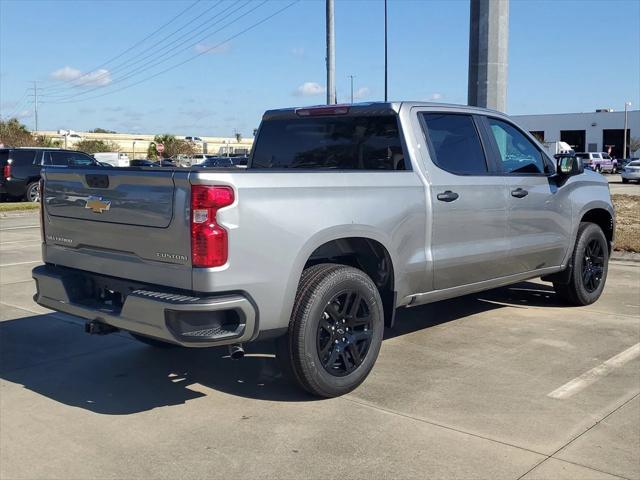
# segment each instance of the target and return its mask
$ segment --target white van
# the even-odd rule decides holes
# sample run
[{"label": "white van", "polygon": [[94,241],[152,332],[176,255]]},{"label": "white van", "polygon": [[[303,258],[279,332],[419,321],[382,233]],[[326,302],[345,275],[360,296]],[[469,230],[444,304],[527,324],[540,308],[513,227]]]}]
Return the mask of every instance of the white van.
[{"label": "white van", "polygon": [[99,162],[106,163],[115,167],[130,167],[130,159],[126,153],[116,152],[100,152],[93,155],[95,159]]}]

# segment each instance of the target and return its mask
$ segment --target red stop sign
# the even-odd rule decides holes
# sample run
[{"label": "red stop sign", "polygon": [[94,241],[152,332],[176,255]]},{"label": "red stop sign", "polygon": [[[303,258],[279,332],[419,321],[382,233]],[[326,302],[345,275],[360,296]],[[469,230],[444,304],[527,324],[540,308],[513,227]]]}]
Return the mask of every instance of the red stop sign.
[{"label": "red stop sign", "polygon": [[158,153],[162,153],[164,150],[164,144],[160,143],[156,144],[156,149]]}]

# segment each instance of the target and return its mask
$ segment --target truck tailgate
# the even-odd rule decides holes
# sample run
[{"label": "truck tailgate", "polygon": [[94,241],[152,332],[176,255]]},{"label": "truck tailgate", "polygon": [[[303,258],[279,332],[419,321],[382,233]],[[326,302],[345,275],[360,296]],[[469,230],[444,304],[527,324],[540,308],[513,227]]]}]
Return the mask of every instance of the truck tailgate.
[{"label": "truck tailgate", "polygon": [[168,170],[142,170],[119,168],[90,168],[46,169],[41,172],[44,182],[43,201],[45,243],[43,247],[44,262],[140,281],[187,289],[191,288],[190,236],[189,221],[189,194],[188,172]]}]

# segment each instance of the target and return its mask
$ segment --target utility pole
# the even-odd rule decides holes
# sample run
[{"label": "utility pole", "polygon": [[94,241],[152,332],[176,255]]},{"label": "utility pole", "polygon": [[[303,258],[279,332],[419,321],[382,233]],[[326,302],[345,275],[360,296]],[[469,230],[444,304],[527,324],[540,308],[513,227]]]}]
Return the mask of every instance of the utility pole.
[{"label": "utility pole", "polygon": [[384,101],[387,102],[388,100],[388,46],[387,23],[387,0],[384,0]]},{"label": "utility pole", "polygon": [[509,0],[470,0],[468,88],[468,104],[500,111],[506,111],[507,91],[508,50]]},{"label": "utility pole", "polygon": [[627,133],[628,123],[627,114],[628,108],[631,104],[631,102],[625,102],[624,119],[623,141],[623,145],[622,158],[628,158],[627,155]]},{"label": "utility pole", "polygon": [[38,98],[37,89],[38,91],[37,85],[37,81],[33,81],[34,87],[34,106],[35,126],[35,131],[38,132]]},{"label": "utility pole", "polygon": [[352,105],[354,102],[354,82],[353,84],[354,75],[349,75],[350,81],[351,100]]},{"label": "utility pole", "polygon": [[327,64],[327,104],[336,104],[335,74],[335,41],[334,18],[334,0],[326,0],[326,32],[327,54],[326,60]]}]

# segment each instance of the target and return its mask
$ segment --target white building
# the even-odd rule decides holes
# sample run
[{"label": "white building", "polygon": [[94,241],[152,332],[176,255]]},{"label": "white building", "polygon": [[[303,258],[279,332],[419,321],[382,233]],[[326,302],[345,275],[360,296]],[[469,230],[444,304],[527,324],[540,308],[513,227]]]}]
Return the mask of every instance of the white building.
[{"label": "white building", "polygon": [[[624,111],[616,112],[604,110],[588,113],[545,114],[537,115],[525,115],[513,116],[517,123],[537,137],[541,142],[548,142],[563,141],[571,145],[576,152],[608,152],[617,158],[624,158],[630,155],[622,156],[623,143]],[[640,138],[640,109],[627,112],[627,147],[629,151],[629,138]]]}]

